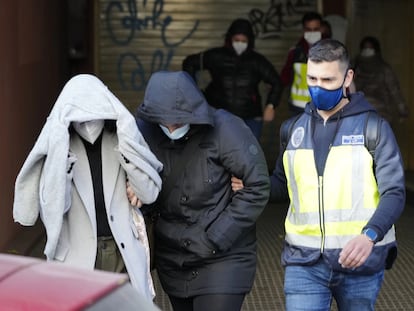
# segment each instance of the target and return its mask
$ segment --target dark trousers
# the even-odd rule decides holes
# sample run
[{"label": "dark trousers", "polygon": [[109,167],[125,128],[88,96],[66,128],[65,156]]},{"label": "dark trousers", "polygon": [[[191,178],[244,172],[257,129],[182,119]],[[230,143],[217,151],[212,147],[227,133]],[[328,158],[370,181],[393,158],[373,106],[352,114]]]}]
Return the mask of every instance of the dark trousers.
[{"label": "dark trousers", "polygon": [[203,295],[186,298],[181,298],[169,296],[170,301],[174,311],[212,311],[210,310],[219,311],[240,311],[246,294],[212,294],[210,295]]}]

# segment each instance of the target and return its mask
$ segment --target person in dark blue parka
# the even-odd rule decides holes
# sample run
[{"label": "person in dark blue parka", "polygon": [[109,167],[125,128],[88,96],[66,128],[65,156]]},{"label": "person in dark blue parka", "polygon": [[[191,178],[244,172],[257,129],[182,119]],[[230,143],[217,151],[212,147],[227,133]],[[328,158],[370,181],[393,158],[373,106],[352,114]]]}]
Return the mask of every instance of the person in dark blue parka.
[{"label": "person in dark blue parka", "polygon": [[[161,192],[155,205],[158,209],[159,216],[155,229],[155,264],[164,291],[168,294],[174,310],[240,310],[245,296],[252,289],[256,268],[256,239],[255,224],[266,205],[269,197],[269,178],[267,165],[262,149],[250,130],[241,119],[224,110],[214,108],[208,104],[189,74],[185,72],[164,72],[155,72],[149,80],[143,101],[137,111],[137,123],[145,139],[154,153],[164,166],[162,174],[163,184]],[[231,184],[232,175],[244,180],[244,188],[236,193],[232,191]]]}]

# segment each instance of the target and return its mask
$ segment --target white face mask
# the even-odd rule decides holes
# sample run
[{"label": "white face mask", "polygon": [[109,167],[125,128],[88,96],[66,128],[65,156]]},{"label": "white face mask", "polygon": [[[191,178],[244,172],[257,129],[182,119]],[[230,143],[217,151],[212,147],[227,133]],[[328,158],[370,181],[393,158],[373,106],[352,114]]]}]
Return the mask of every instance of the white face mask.
[{"label": "white face mask", "polygon": [[319,41],[319,39],[320,41],[322,36],[320,31],[308,31],[304,33],[304,39],[311,45],[312,45]]},{"label": "white face mask", "polygon": [[80,122],[73,122],[73,126],[77,133],[84,139],[90,143],[93,144],[102,132],[104,125],[104,120],[90,120],[92,121]]},{"label": "white face mask", "polygon": [[366,57],[371,57],[375,55],[375,49],[371,48],[363,48],[361,52],[361,56]]},{"label": "white face mask", "polygon": [[172,132],[169,131],[168,128],[160,124],[160,128],[162,129],[166,136],[167,136],[172,140],[177,140],[183,137],[189,131],[190,127],[190,125],[188,124],[186,124],[176,129]]},{"label": "white face mask", "polygon": [[248,47],[248,43],[247,42],[237,41],[233,41],[232,44],[233,48],[237,54],[237,55],[241,55],[247,48]]}]

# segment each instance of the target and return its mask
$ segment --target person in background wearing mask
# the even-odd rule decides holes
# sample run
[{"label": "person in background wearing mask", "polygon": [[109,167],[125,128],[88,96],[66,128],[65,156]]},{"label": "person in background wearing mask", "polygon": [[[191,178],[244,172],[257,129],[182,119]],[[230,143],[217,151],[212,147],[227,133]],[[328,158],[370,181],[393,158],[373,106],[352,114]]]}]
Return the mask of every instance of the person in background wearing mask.
[{"label": "person in background wearing mask", "polygon": [[398,120],[408,117],[408,108],[402,94],[397,76],[390,66],[383,58],[381,52],[380,44],[377,38],[370,36],[365,36],[360,43],[360,54],[355,58],[353,66],[355,73],[355,77],[354,82],[356,91],[362,91],[369,102],[376,108],[380,115],[386,119],[392,126]]},{"label": "person in background wearing mask", "polygon": [[[224,46],[210,49],[203,52],[188,56],[183,60],[182,69],[187,72],[196,80],[197,71],[207,70],[211,76],[211,80],[204,92],[208,103],[217,108],[225,109],[243,119],[251,129],[257,139],[260,140],[263,122],[274,120],[275,108],[279,103],[282,87],[279,76],[271,62],[254,50],[255,44],[255,38],[251,24],[248,20],[240,18],[234,20],[226,32]],[[262,81],[270,86],[266,100],[264,110],[262,106],[262,101],[258,86]]]},{"label": "person in background wearing mask", "polygon": [[[159,215],[155,225],[155,266],[164,290],[168,295],[174,310],[181,311],[200,311],[204,310],[227,311],[240,311],[246,294],[251,290],[254,281],[256,268],[256,221],[266,206],[269,194],[269,180],[266,160],[259,144],[249,129],[241,119],[222,109],[216,109],[209,105],[188,72],[164,72],[155,72],[148,82],[143,101],[137,111],[137,124],[144,137],[157,157],[164,165],[162,176],[163,183],[161,192],[155,204],[159,211]],[[244,181],[244,188],[236,193],[232,192],[230,180],[232,175],[239,177]],[[130,202],[134,202],[134,197],[129,195]]]},{"label": "person in background wearing mask", "polygon": [[379,118],[380,133],[374,156],[369,153],[364,143],[365,124],[369,113],[377,113],[361,92],[347,94],[346,90],[353,80],[353,71],[350,67],[348,52],[343,44],[336,40],[324,39],[310,47],[307,65],[307,81],[312,101],[306,105],[305,110],[293,124],[290,138],[284,151],[280,154],[271,178],[271,202],[290,201],[285,223],[285,243],[282,255],[282,263],[285,268],[284,287],[287,311],[302,310],[331,310],[332,299],[335,298],[339,310],[360,311],[374,310],[374,306],[384,278],[384,269],[390,269],[397,255],[394,225],[402,213],[405,203],[404,169],[401,155],[391,127],[386,120]]},{"label": "person in background wearing mask", "polygon": [[39,215],[46,229],[47,239],[44,252],[48,260],[58,261],[71,266],[88,269],[96,269],[114,272],[127,272],[132,284],[142,296],[151,302],[155,294],[149,268],[149,251],[144,220],[139,210],[129,204],[126,189],[127,180],[139,200],[138,206],[144,203],[148,204],[155,201],[161,188],[161,179],[159,175],[162,165],[150,150],[138,129],[134,117],[100,80],[92,75],[82,74],[69,79],[58,98],[35,145],[31,151],[16,179],[13,213],[14,220],[26,226],[34,225]]},{"label": "person in background wearing mask", "polygon": [[306,12],[302,18],[302,25],[303,35],[295,46],[289,50],[286,61],[281,72],[281,79],[284,87],[289,87],[289,109],[293,115],[303,112],[305,105],[311,100],[306,81],[306,71],[308,51],[310,47],[322,38],[321,26],[323,18],[318,12]]}]

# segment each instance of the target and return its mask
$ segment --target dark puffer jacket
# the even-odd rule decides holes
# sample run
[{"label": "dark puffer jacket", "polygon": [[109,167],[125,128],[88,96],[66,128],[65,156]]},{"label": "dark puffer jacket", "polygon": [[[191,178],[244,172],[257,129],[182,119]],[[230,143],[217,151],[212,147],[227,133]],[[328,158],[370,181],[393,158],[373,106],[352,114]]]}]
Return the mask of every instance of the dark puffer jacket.
[{"label": "dark puffer jacket", "polygon": [[[278,74],[271,62],[262,55],[254,51],[254,36],[250,25],[247,20],[237,19],[229,28],[227,32],[224,46],[210,49],[201,53],[190,55],[184,59],[182,69],[187,72],[196,80],[196,73],[202,69],[208,71],[211,77],[211,81],[205,91],[206,98],[209,104],[217,108],[223,108],[244,119],[258,117],[262,117],[262,102],[259,90],[259,85],[262,81],[270,86],[266,102],[275,106],[279,104],[282,89],[282,85]],[[237,55],[232,46],[231,37],[236,34],[244,34],[249,38],[247,50],[240,55]]]},{"label": "dark puffer jacket", "polygon": [[[252,288],[256,267],[256,244],[255,223],[267,203],[269,194],[269,180],[266,162],[262,151],[257,141],[242,120],[223,110],[217,110],[209,106],[189,75],[184,72],[161,72],[153,74],[149,81],[144,100],[137,112],[137,123],[150,148],[164,165],[162,190],[156,204],[159,209],[160,216],[156,226],[156,267],[164,289],[170,296],[185,297],[202,294],[224,293],[231,294],[248,292]],[[190,124],[192,129],[180,140],[170,140],[161,130],[158,124]],[[232,192],[230,179],[233,174],[244,181],[244,188],[236,193]]]}]

